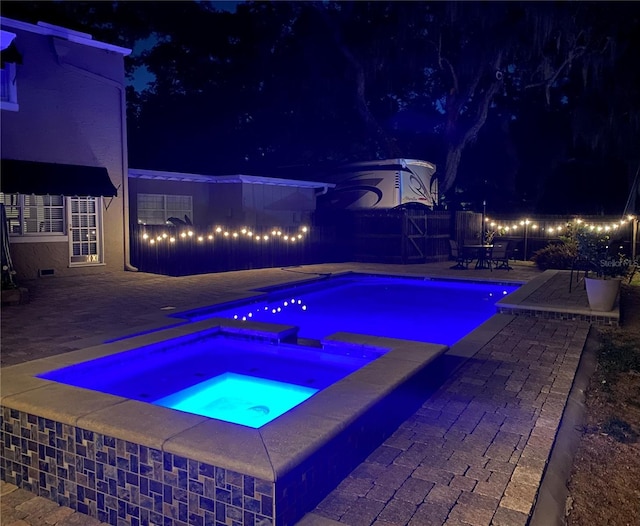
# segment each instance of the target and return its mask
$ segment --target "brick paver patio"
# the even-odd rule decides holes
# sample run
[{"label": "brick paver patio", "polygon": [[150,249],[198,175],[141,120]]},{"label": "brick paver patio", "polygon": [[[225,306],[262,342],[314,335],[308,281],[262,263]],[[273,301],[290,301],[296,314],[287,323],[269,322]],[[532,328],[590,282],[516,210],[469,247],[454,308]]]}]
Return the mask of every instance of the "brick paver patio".
[{"label": "brick paver patio", "polygon": [[[425,400],[421,407],[299,523],[309,525],[491,525],[525,525],[529,520],[589,329],[587,322],[504,315],[506,324],[467,361],[446,362],[434,370],[434,385],[425,389]],[[516,265],[512,272],[480,270],[452,271],[448,262],[423,265],[336,264],[307,266],[289,269],[269,269],[177,278],[122,272],[76,278],[40,279],[27,284],[32,297],[29,304],[2,308],[2,365],[10,365],[83,347],[111,338],[168,323],[167,308],[184,309],[245,297],[252,288],[348,270],[373,271],[461,277],[476,279],[527,280],[539,274],[535,267]],[[1,526],[84,525],[100,524],[95,520],[3,482]],[[530,301],[540,304],[587,305],[583,289],[576,287],[569,293],[567,279],[551,279],[546,289],[539,289]]]}]

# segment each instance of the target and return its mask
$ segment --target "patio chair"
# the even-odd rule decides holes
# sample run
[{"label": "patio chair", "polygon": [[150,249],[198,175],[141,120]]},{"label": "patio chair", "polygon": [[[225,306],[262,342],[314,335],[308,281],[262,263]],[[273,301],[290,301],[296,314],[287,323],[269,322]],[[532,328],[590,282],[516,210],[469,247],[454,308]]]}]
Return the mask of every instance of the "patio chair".
[{"label": "patio chair", "polygon": [[[584,278],[588,276],[590,272],[595,270],[592,263],[585,258],[575,257],[571,265],[570,274],[569,292],[572,292],[573,287],[574,275],[575,273],[575,282],[577,286],[582,280],[583,289],[586,289],[586,284]],[[584,273],[583,274],[581,279],[580,272]]]},{"label": "patio chair", "polygon": [[501,241],[496,243],[495,241],[492,249],[490,259],[495,269],[502,269],[511,270],[512,268],[509,264],[509,246],[508,242]]},{"label": "patio chair", "polygon": [[458,245],[457,241],[453,240],[449,240],[451,252],[451,257],[456,261],[456,265],[452,266],[451,269],[468,269],[468,264],[472,260],[465,256],[464,252]]}]

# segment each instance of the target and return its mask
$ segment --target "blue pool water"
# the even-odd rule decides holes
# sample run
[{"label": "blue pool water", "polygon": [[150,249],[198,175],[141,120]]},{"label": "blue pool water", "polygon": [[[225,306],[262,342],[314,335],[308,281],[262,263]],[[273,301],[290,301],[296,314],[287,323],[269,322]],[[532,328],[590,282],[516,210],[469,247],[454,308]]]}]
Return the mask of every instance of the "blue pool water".
[{"label": "blue pool water", "polygon": [[200,415],[258,428],[281,415],[310,397],[318,391],[318,389],[231,373],[226,373],[155,401],[154,404]]},{"label": "blue pool water", "polygon": [[351,275],[344,277],[334,277],[309,284],[271,291],[256,301],[245,301],[223,306],[206,308],[179,314],[194,321],[214,317],[219,317],[299,326],[298,337],[320,340],[332,333],[341,331],[451,345],[459,340],[496,313],[495,302],[518,288],[517,284],[503,284],[361,275]]},{"label": "blue pool water", "polygon": [[171,339],[44,373],[40,378],[237,423],[252,427],[259,427],[287,411],[322,389],[336,382],[380,356],[385,350],[373,348],[333,346],[329,349],[226,337],[211,331],[202,331],[188,336]]},{"label": "blue pool water", "polygon": [[[253,427],[260,427],[332,384],[377,358],[384,350],[350,346],[324,348],[228,337],[210,330],[171,339],[45,373],[41,378]],[[449,345],[459,340],[494,314],[496,301],[517,289],[518,285],[359,275],[349,275],[268,291],[258,299],[191,311],[178,315],[196,321],[214,317],[222,317],[299,326],[298,337],[319,340],[335,332],[342,331]]]}]

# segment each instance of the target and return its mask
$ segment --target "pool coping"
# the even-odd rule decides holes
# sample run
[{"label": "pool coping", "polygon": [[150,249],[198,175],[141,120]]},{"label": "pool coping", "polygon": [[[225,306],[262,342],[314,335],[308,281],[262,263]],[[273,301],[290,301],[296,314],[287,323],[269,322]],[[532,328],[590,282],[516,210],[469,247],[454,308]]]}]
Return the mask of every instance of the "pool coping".
[{"label": "pool coping", "polygon": [[538,290],[543,287],[551,280],[564,274],[569,275],[567,271],[549,269],[532,279],[504,298],[495,303],[498,312],[508,314],[519,314],[551,318],[570,319],[578,319],[598,325],[619,325],[620,319],[620,303],[618,297],[612,311],[599,311],[593,310],[588,307],[552,305],[537,304],[531,300],[532,295]]}]

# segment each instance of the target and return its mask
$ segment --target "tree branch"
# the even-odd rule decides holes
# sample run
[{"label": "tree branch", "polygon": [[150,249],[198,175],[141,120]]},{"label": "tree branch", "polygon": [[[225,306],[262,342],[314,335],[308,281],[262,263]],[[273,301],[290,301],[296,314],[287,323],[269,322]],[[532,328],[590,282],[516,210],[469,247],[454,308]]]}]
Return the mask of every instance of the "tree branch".
[{"label": "tree branch", "polygon": [[583,55],[586,50],[586,46],[580,46],[570,51],[568,56],[565,60],[550,77],[540,82],[527,85],[524,88],[525,90],[534,88],[544,86],[547,104],[550,104],[550,90],[551,88],[565,68],[571,65],[575,59]]},{"label": "tree branch", "polygon": [[440,34],[438,45],[438,64],[443,71],[445,68],[445,62],[451,76],[453,83],[453,89],[457,94],[459,91],[459,83],[457,75],[450,61],[446,58],[442,56],[442,37]]}]

